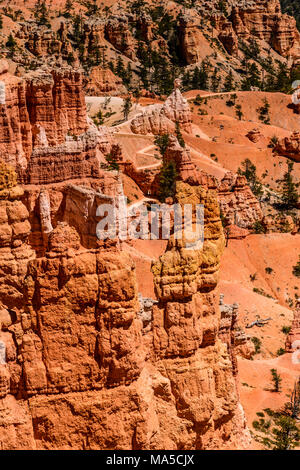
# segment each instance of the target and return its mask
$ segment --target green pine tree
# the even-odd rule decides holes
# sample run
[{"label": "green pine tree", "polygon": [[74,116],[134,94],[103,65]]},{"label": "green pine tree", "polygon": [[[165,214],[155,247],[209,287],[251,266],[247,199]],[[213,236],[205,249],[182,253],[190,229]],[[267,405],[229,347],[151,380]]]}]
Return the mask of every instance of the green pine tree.
[{"label": "green pine tree", "polygon": [[161,157],[163,157],[164,156],[169,144],[169,134],[161,134],[163,135],[159,135],[155,136],[154,142],[158,149],[160,153]]},{"label": "green pine tree", "polygon": [[62,14],[65,18],[70,18],[71,16],[71,12],[73,8],[73,5],[72,0],[66,0],[65,6],[64,10]]},{"label": "green pine tree", "polygon": [[233,75],[233,73],[231,69],[227,76],[224,83],[223,89],[225,92],[229,92],[235,89],[235,85]]},{"label": "green pine tree", "polygon": [[49,11],[47,7],[46,2],[45,0],[37,0],[37,1],[34,8],[34,16],[38,25],[44,25],[50,27],[49,16]]},{"label": "green pine tree", "polygon": [[274,388],[273,391],[279,393],[281,389],[281,384],[282,380],[276,369],[271,369],[272,380]]},{"label": "green pine tree", "polygon": [[255,440],[261,443],[265,449],[276,450],[291,450],[299,447],[300,441],[300,429],[299,425],[300,411],[300,379],[298,379],[291,394],[290,394],[289,399],[280,410],[274,411],[270,409],[265,409],[264,412],[258,412],[257,415],[260,419],[253,421],[253,428],[259,433],[255,435]]},{"label": "green pine tree", "polygon": [[16,49],[17,44],[14,38],[11,33],[10,34],[6,43],[6,46],[9,50],[9,56],[12,57]]},{"label": "green pine tree", "polygon": [[238,174],[245,176],[254,195],[258,198],[262,197],[263,191],[262,185],[260,182],[257,176],[256,171],[256,166],[252,163],[250,159],[245,159],[242,163],[242,170],[240,167],[238,170]]},{"label": "green pine tree", "polygon": [[293,267],[293,275],[300,278],[300,257],[299,255],[299,260],[296,266]]},{"label": "green pine tree", "polygon": [[284,205],[288,210],[294,207],[298,204],[299,198],[299,194],[297,190],[298,184],[295,183],[292,172],[293,172],[294,164],[293,162],[288,162],[288,171],[284,174],[283,178],[280,182],[282,189],[282,200]]},{"label": "green pine tree", "polygon": [[161,170],[159,178],[159,192],[158,196],[160,201],[163,202],[169,197],[174,197],[176,189],[176,183],[177,175],[176,166],[175,162],[171,160],[164,163]]},{"label": "green pine tree", "polygon": [[129,116],[130,111],[132,107],[132,103],[131,98],[129,95],[125,100],[123,104],[122,111],[122,112],[124,116],[124,120],[127,121]]}]

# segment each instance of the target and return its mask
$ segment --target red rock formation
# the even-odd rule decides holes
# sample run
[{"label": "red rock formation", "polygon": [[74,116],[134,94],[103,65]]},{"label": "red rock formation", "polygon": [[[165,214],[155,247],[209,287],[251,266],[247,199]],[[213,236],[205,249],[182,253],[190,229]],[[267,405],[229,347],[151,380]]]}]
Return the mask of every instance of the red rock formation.
[{"label": "red rock formation", "polygon": [[141,33],[142,39],[146,42],[152,42],[154,38],[154,34],[153,31],[155,28],[155,26],[152,20],[151,16],[143,12],[137,19],[137,28]]},{"label": "red rock formation", "polygon": [[219,200],[222,213],[228,224],[234,224],[241,228],[252,228],[256,221],[262,220],[263,214],[259,203],[248,186],[247,181],[244,176],[234,175],[229,171],[224,177],[218,188],[219,192]]},{"label": "red rock formation", "polygon": [[23,400],[19,401],[10,393],[19,394],[18,385],[21,379],[22,367],[17,357],[17,345],[21,344],[23,314],[25,305],[24,292],[24,280],[27,270],[28,262],[34,258],[34,253],[28,244],[28,238],[30,230],[30,225],[28,221],[28,211],[21,201],[23,190],[16,185],[16,173],[0,161],[0,399],[0,425],[1,431],[0,448],[11,449],[25,448],[35,449],[35,444],[31,427],[32,425],[27,402]]},{"label": "red rock formation", "polygon": [[[90,227],[88,218],[80,220],[94,204],[91,198],[98,197],[96,193],[85,192],[72,186],[66,203],[65,216],[70,224],[77,225],[77,230],[66,223],[60,223],[49,233],[47,250],[44,256],[29,261],[25,279],[22,286],[24,295],[20,304],[20,313],[12,318],[1,312],[1,358],[5,357],[0,366],[0,390],[2,399],[0,409],[1,444],[4,449],[18,448],[17,436],[23,432],[21,447],[45,449],[177,449],[241,447],[249,441],[238,399],[231,361],[225,346],[217,337],[220,318],[215,294],[221,253],[224,243],[215,192],[178,183],[177,200],[182,204],[189,201],[205,202],[207,209],[205,217],[206,241],[202,252],[194,250],[188,253],[180,243],[170,244],[168,250],[154,268],[156,286],[160,303],[154,307],[145,331],[140,315],[134,266],[130,256],[119,250],[115,240],[97,243],[91,248],[83,248],[85,229]],[[47,202],[45,198],[43,215],[44,227],[49,228]],[[190,267],[184,276],[183,266]]]},{"label": "red rock formation", "polygon": [[[184,240],[170,240],[166,252],[153,267],[155,285],[159,302],[153,309],[154,346],[155,354],[160,358],[164,370],[170,381],[177,404],[179,416],[188,416],[193,423],[195,444],[197,449],[223,446],[220,441],[224,439],[233,443],[235,439],[231,421],[229,425],[228,416],[238,414],[238,397],[233,373],[234,367],[224,344],[218,337],[218,331],[220,324],[220,314],[216,300],[216,289],[220,258],[224,244],[216,194],[214,191],[190,186],[180,181],[177,185],[177,200],[181,205],[191,201],[205,204],[205,238],[203,250],[187,250]],[[221,389],[230,391],[225,401],[218,399],[222,395]],[[246,435],[242,419],[239,426],[241,436]],[[210,376],[209,370],[214,372]]]},{"label": "red rock formation", "polygon": [[141,113],[136,116],[131,120],[130,127],[131,131],[135,134],[148,135],[146,134],[160,135],[174,131],[175,125],[162,113],[161,106],[153,105]]},{"label": "red rock formation", "polygon": [[233,239],[240,240],[245,238],[250,234],[249,230],[245,229],[233,224],[229,225],[227,225],[224,227],[224,231],[226,239]]},{"label": "red rock formation", "polygon": [[232,305],[224,304],[224,295],[220,294],[220,308],[221,316],[219,332],[219,337],[227,346],[233,365],[233,372],[236,377],[238,373],[237,356],[239,355],[247,359],[251,359],[255,353],[255,348],[253,343],[238,324],[239,316],[239,305],[236,303]]},{"label": "red rock formation", "polygon": [[98,147],[98,134],[96,130],[92,128],[89,131],[76,138],[72,137],[67,137],[65,143],[51,147],[36,147],[32,153],[27,168],[26,174],[23,178],[24,182],[28,184],[47,184],[88,177],[93,178],[99,178],[101,174],[101,161],[103,162],[104,158]]},{"label": "red rock formation", "polygon": [[192,121],[190,108],[188,103],[186,99],[181,95],[180,88],[181,84],[180,80],[176,79],[174,83],[174,90],[165,102],[162,108],[163,114],[169,119],[174,122],[179,122],[180,126],[185,132],[190,133],[191,131],[191,123]]},{"label": "red rock formation", "polygon": [[97,225],[99,221],[99,217],[96,216],[98,207],[102,204],[108,204],[115,205],[115,198],[112,196],[105,195],[90,188],[80,186],[70,185],[64,190],[65,199],[64,210],[62,218],[71,226],[75,228],[80,236],[81,244],[87,248],[93,248],[97,247],[98,242],[96,234]]},{"label": "red rock formation", "polygon": [[260,130],[256,128],[248,132],[246,136],[251,142],[256,143],[260,141],[263,137],[263,136]]},{"label": "red rock formation", "polygon": [[24,80],[13,76],[8,73],[8,65],[6,61],[1,61],[0,68],[0,157],[15,167],[25,168],[27,163],[25,158],[30,155],[32,148],[32,132],[29,120],[28,110],[26,104],[26,89]]},{"label": "red rock formation", "polygon": [[287,215],[277,216],[279,215],[275,216],[265,216],[262,220],[262,224],[266,232],[267,233],[278,232],[291,233],[296,234],[298,230],[297,224],[294,221],[292,216]]},{"label": "red rock formation", "polygon": [[67,68],[54,68],[49,71],[42,69],[29,73],[22,79],[14,77],[7,73],[7,66],[2,66],[0,102],[0,121],[2,125],[0,133],[0,154],[4,160],[16,167],[21,181],[32,184],[48,184],[72,179],[89,177],[94,178],[100,176],[100,166],[104,159],[101,150],[102,135],[92,123],[87,121],[85,102],[82,87],[82,77],[80,71]]},{"label": "red rock formation", "polygon": [[278,154],[283,155],[296,161],[296,162],[300,162],[300,132],[294,131],[296,132],[292,133],[290,137],[286,137],[280,140],[274,149]]},{"label": "red rock formation", "polygon": [[232,226],[238,226],[238,231],[232,228],[229,232],[229,238],[244,238],[248,232],[242,229],[252,228],[255,222],[263,219],[263,214],[259,203],[250,189],[245,178],[228,172],[218,185],[216,179],[197,169],[191,158],[190,152],[188,148],[181,148],[175,136],[170,136],[170,143],[164,157],[168,161],[174,161],[179,179],[191,185],[200,185],[203,187],[217,189],[220,206],[222,214],[228,225]]},{"label": "red rock formation", "polygon": [[25,46],[30,52],[32,54],[38,57],[52,55],[61,56],[66,59],[69,54],[73,54],[73,49],[67,37],[66,30],[66,26],[64,22],[62,22],[57,34],[53,31],[45,26],[39,25],[38,27],[35,23],[27,22],[21,23],[21,28],[17,33],[17,37],[25,41]]},{"label": "red rock formation", "polygon": [[98,18],[92,18],[84,23],[84,29],[83,36],[84,34],[83,45],[84,45],[83,50],[83,59],[85,60],[88,58],[89,54],[105,45],[105,40],[104,36],[105,28],[105,20]]},{"label": "red rock formation", "polygon": [[187,64],[193,64],[198,62],[202,59],[201,54],[201,45],[205,40],[203,33],[199,30],[198,26],[200,19],[188,14],[180,17],[179,35],[180,41],[181,53],[184,59]]},{"label": "red rock formation", "polygon": [[238,39],[236,35],[232,25],[230,21],[222,15],[212,15],[212,21],[215,28],[218,32],[218,38],[223,45],[225,49],[229,54],[234,56],[238,56],[239,45],[238,44]]},{"label": "red rock formation", "polygon": [[118,77],[109,69],[105,69],[100,66],[97,66],[92,68],[89,75],[89,79],[85,87],[85,94],[93,96],[105,96],[111,94],[115,96],[122,94],[126,94],[126,89],[123,84],[122,79]]},{"label": "red rock formation", "polygon": [[178,122],[182,130],[188,133],[191,133],[191,123],[192,121],[190,108],[188,102],[182,95],[179,88],[180,84],[180,80],[175,80],[174,85],[174,90],[162,106],[156,105],[151,106],[143,112],[132,119],[130,123],[131,131],[136,134],[140,134],[144,135],[149,134],[157,135],[174,131],[176,121]]},{"label": "red rock formation", "polygon": [[39,70],[30,73],[25,76],[26,84],[26,101],[30,123],[32,127],[38,124],[44,128],[49,146],[54,146],[64,142],[67,135],[79,135],[87,130],[86,110],[84,96],[82,88],[82,76],[80,71],[72,69],[68,67],[59,67],[49,71]]},{"label": "red rock formation", "polygon": [[134,38],[131,33],[128,24],[128,20],[126,16],[116,16],[108,19],[105,25],[105,37],[116,49],[120,51],[126,56],[132,60],[135,56],[135,42]]},{"label": "red rock formation", "polygon": [[54,68],[50,72],[42,69],[27,74],[23,79],[11,76],[7,71],[7,67],[3,66],[1,77],[1,88],[0,121],[1,126],[0,137],[0,150],[2,158],[9,163],[11,163],[22,173],[26,167],[34,147],[41,147],[55,146],[64,143],[67,135],[77,136],[87,131],[86,111],[80,72],[65,68]]},{"label": "red rock formation", "polygon": [[[286,352],[293,352],[293,353],[300,349],[300,299],[298,298],[295,310],[294,311],[294,317],[290,332],[287,337],[285,347]],[[300,362],[299,355],[300,357],[300,352],[298,355],[296,352],[298,361],[297,363]]]},{"label": "red rock formation", "polygon": [[287,15],[282,14],[279,0],[260,0],[252,4],[241,6],[233,7],[231,18],[232,23],[237,36],[248,40],[253,35],[260,39],[264,40],[280,54],[284,56],[291,55],[297,57],[299,56],[300,39],[300,35],[297,29],[295,19]]},{"label": "red rock formation", "polygon": [[176,137],[170,134],[169,140],[169,144],[164,156],[164,160],[167,162],[171,161],[175,162],[177,174],[179,179],[189,184],[193,185],[197,185],[203,183],[202,179],[203,173],[197,169],[191,158],[190,149],[181,147]]},{"label": "red rock formation", "polygon": [[24,192],[22,188],[16,185],[16,173],[4,163],[0,160],[0,262],[0,307],[7,309],[15,309],[20,310],[24,303],[22,282],[26,273],[28,261],[34,257],[34,253],[28,244],[28,239],[30,231],[29,215],[25,206],[21,201]]}]

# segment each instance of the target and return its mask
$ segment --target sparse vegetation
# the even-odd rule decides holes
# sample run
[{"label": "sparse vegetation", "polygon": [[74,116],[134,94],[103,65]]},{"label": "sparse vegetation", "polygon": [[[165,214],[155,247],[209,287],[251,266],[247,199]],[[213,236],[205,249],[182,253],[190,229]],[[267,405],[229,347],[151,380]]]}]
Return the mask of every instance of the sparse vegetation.
[{"label": "sparse vegetation", "polygon": [[298,379],[294,386],[293,390],[289,397],[288,401],[278,410],[274,411],[268,408],[263,411],[265,412],[258,412],[257,415],[260,419],[256,420],[252,423],[253,427],[257,433],[255,436],[255,440],[263,445],[265,449],[274,450],[291,450],[299,447],[300,439],[299,416],[300,418],[300,379]]},{"label": "sparse vegetation", "polygon": [[263,188],[261,183],[258,178],[256,172],[256,166],[252,163],[250,159],[246,158],[242,163],[242,169],[238,167],[238,174],[245,176],[253,193],[258,199],[262,196],[263,192]]},{"label": "sparse vegetation", "polygon": [[101,163],[101,167],[107,171],[119,171],[119,165],[114,156],[112,153],[111,153],[106,156],[105,155],[106,163]]},{"label": "sparse vegetation", "polygon": [[282,180],[278,180],[281,186],[282,194],[282,203],[285,209],[291,209],[296,206],[299,200],[299,194],[297,189],[299,186],[299,184],[294,182],[293,174],[294,162],[287,162],[288,168],[284,175]]},{"label": "sparse vegetation", "polygon": [[255,354],[257,354],[261,353],[261,347],[262,343],[260,339],[257,337],[252,337],[251,340],[253,342],[255,349]]},{"label": "sparse vegetation", "polygon": [[277,145],[279,141],[278,137],[274,135],[270,140],[270,142],[269,147],[271,148],[275,148]]},{"label": "sparse vegetation", "polygon": [[46,26],[50,27],[49,15],[49,11],[45,0],[37,0],[37,1],[34,8],[34,17],[38,25],[42,26]]},{"label": "sparse vegetation", "polygon": [[270,124],[270,117],[269,113],[270,109],[270,105],[267,99],[265,98],[261,107],[257,109],[257,111],[259,115],[259,120],[263,122],[265,124]]},{"label": "sparse vegetation", "polygon": [[240,104],[237,104],[235,107],[236,111],[236,115],[240,121],[241,119],[242,121],[243,115],[244,117],[242,110],[242,108]]},{"label": "sparse vegetation", "polygon": [[293,267],[293,275],[297,277],[300,277],[300,257],[299,255],[299,260],[296,266]]},{"label": "sparse vegetation", "polygon": [[288,335],[290,333],[291,327],[289,326],[283,326],[281,331],[286,335]]},{"label": "sparse vegetation", "polygon": [[258,294],[268,298],[273,299],[273,297],[269,294],[265,292],[262,288],[255,288],[257,287],[253,288],[253,292],[257,293]]},{"label": "sparse vegetation", "polygon": [[281,347],[281,348],[278,349],[276,354],[278,355],[276,356],[280,356],[285,354],[285,349]]},{"label": "sparse vegetation", "polygon": [[17,44],[12,34],[10,34],[6,43],[6,46],[9,50],[9,56],[12,57],[15,52],[17,45]]},{"label": "sparse vegetation", "polygon": [[181,132],[180,125],[179,121],[176,121],[175,126],[175,134],[181,147],[185,148],[185,142]]},{"label": "sparse vegetation", "polygon": [[162,157],[163,157],[169,144],[169,134],[164,134],[160,135],[157,135],[154,140],[155,145],[157,146],[160,153]]},{"label": "sparse vegetation", "polygon": [[281,376],[278,374],[277,370],[273,368],[272,370],[271,368],[271,372],[273,387],[273,391],[277,393],[280,392],[281,388],[281,384],[282,380]]},{"label": "sparse vegetation", "polygon": [[262,223],[261,221],[256,221],[254,224],[252,230],[253,228],[254,233],[259,234],[265,234],[267,231],[265,227]]},{"label": "sparse vegetation", "polygon": [[164,203],[166,199],[170,197],[174,197],[176,189],[176,182],[177,174],[175,162],[171,160],[172,161],[164,162],[164,163],[160,173],[159,182],[159,200]]}]

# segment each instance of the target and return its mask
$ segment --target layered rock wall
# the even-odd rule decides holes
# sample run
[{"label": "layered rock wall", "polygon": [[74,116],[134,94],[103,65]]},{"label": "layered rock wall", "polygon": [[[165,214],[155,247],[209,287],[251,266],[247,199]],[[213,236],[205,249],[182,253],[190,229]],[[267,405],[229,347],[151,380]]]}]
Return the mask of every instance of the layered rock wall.
[{"label": "layered rock wall", "polygon": [[0,77],[3,91],[0,107],[1,130],[0,135],[0,151],[3,159],[17,168],[21,175],[26,168],[32,152],[34,148],[54,147],[65,142],[67,135],[77,136],[84,133],[88,127],[86,116],[86,111],[80,72],[65,68],[48,71],[42,69],[30,73],[23,78],[14,77],[8,73],[8,69],[4,63]]},{"label": "layered rock wall", "polygon": [[[91,199],[98,194],[82,195],[77,187],[70,187],[70,200],[66,201],[65,222],[59,223],[52,231],[49,225],[47,195],[42,195],[44,226],[48,231],[48,246],[44,256],[26,261],[27,270],[23,274],[21,286],[23,294],[19,315],[2,315],[1,350],[2,363],[1,367],[1,444],[3,448],[76,449],[201,449],[243,446],[249,439],[238,399],[232,363],[225,344],[218,337],[220,319],[216,291],[218,272],[224,241],[216,192],[178,182],[177,199],[179,203],[205,203],[205,239],[203,250],[187,250],[183,241],[170,239],[168,249],[153,268],[158,301],[153,305],[146,329],[141,315],[134,264],[129,255],[119,249],[116,240],[99,241],[91,248],[84,247],[82,225],[89,220],[83,218],[92,205]],[[80,216],[76,227],[75,214]],[[79,209],[82,205],[82,223]],[[17,442],[21,431],[23,439]]]},{"label": "layered rock wall", "polygon": [[290,55],[299,56],[300,35],[296,26],[296,22],[294,18],[281,13],[281,9],[279,0],[265,1],[267,0],[261,0],[247,6],[243,6],[239,5],[233,8],[231,16],[231,20],[235,31],[238,37],[245,39],[249,39],[253,35],[260,39],[264,40],[280,54],[284,56]]}]

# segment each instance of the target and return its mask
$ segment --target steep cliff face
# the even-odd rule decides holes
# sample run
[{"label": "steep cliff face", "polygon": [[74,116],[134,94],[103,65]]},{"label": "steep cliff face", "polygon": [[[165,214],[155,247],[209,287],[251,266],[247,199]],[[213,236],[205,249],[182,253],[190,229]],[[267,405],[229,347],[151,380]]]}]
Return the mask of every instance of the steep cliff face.
[{"label": "steep cliff face", "polygon": [[84,43],[83,52],[83,58],[86,59],[89,55],[93,51],[104,46],[105,42],[104,33],[105,35],[105,23],[103,19],[97,18],[92,18],[84,23],[83,32],[83,45]]},{"label": "steep cliff face", "polygon": [[282,56],[293,55],[296,57],[299,55],[300,35],[297,29],[295,18],[282,14],[279,0],[272,0],[270,1],[260,0],[249,6],[240,6],[234,7],[231,16],[231,20],[235,31],[238,37],[248,39],[253,35],[260,39],[264,40]]},{"label": "steep cliff face", "polygon": [[[254,37],[266,41],[276,52],[285,57],[288,56],[299,57],[300,37],[294,18],[282,13],[279,0],[265,1],[267,0],[261,0],[254,2],[232,2],[227,7],[228,16],[226,17],[221,13],[217,9],[213,2],[207,7],[211,9],[211,15],[210,19],[212,28],[211,34],[221,42],[227,52],[231,55],[237,57],[239,52],[239,39],[248,40]],[[203,22],[194,10],[191,10],[180,17],[180,36],[181,54],[187,64],[194,64],[203,59],[203,47],[207,49],[207,34],[203,35]],[[207,14],[203,5],[199,5],[198,12],[203,11]]]},{"label": "steep cliff face", "polygon": [[86,112],[84,96],[82,89],[82,76],[80,71],[69,68],[64,68],[60,67],[47,71],[39,70],[35,72],[31,72],[25,76],[26,86],[26,98],[27,106],[31,127],[39,125],[44,129],[48,145],[53,146],[64,142],[67,134],[76,136],[81,134],[87,130]]},{"label": "steep cliff face", "polygon": [[27,209],[20,200],[24,192],[16,183],[16,173],[4,163],[0,161],[0,287],[0,403],[0,426],[1,430],[0,449],[23,448],[35,448],[28,405],[24,400],[18,402],[12,394],[16,396],[20,393],[19,386],[22,372],[22,368],[17,358],[17,345],[20,345],[22,333],[22,323],[25,302],[24,295],[24,280],[30,260],[34,259],[35,255],[28,243],[30,228]]},{"label": "steep cliff face", "polygon": [[65,23],[62,22],[57,34],[53,31],[45,26],[37,25],[29,22],[21,23],[19,31],[17,33],[17,38],[24,40],[25,47],[30,53],[39,58],[51,55],[59,55],[66,59],[68,55],[73,53],[73,49],[71,44],[67,37],[67,35]]},{"label": "steep cliff face", "polygon": [[252,359],[255,354],[255,348],[253,343],[250,338],[240,326],[239,323],[239,304],[236,303],[231,305],[224,303],[224,295],[220,294],[220,308],[221,316],[219,332],[219,337],[226,345],[233,364],[233,370],[236,377],[238,376],[237,356],[239,355],[247,359]]},{"label": "steep cliff face", "polygon": [[[47,195],[42,194],[44,229],[48,232],[48,247],[44,256],[26,262],[28,266],[22,282],[23,301],[20,305],[20,313],[10,318],[2,313],[1,347],[7,353],[1,366],[1,444],[3,448],[78,449],[196,449],[246,445],[249,439],[237,394],[232,363],[225,344],[218,338],[220,319],[216,291],[220,259],[224,245],[224,240],[215,191],[190,186],[180,181],[177,188],[178,203],[205,203],[205,239],[203,250],[186,250],[185,241],[170,241],[166,252],[153,268],[158,299],[151,312],[145,329],[138,297],[135,267],[129,255],[119,249],[116,240],[98,243],[95,235],[95,247],[83,248],[78,231],[65,222],[59,223],[52,231],[47,216]],[[21,431],[23,435],[21,443],[17,442]],[[73,193],[69,199],[76,205]]]},{"label": "steep cliff face", "polygon": [[218,38],[223,45],[225,49],[230,55],[234,56],[238,56],[239,47],[237,35],[236,35],[231,22],[226,18],[222,15],[213,15],[213,24],[218,33]]},{"label": "steep cliff face", "polygon": [[47,184],[61,182],[73,179],[88,177],[93,178],[98,178],[101,176],[100,163],[104,158],[98,147],[98,134],[96,130],[92,128],[87,132],[77,137],[67,136],[65,143],[51,147],[45,146],[36,147],[32,153],[29,161],[26,173],[23,179],[24,182],[30,184]]},{"label": "steep cliff face", "polygon": [[0,116],[0,155],[2,159],[16,167],[25,168],[27,163],[26,157],[30,155],[32,148],[32,131],[29,119],[28,110],[26,104],[26,88],[23,80],[8,73],[8,63],[2,59],[0,66],[0,85],[1,89]]},{"label": "steep cliff face", "polygon": [[26,168],[29,158],[34,147],[54,146],[64,142],[67,134],[78,136],[87,130],[86,112],[80,72],[66,68],[54,69],[50,71],[41,69],[26,75],[22,79],[9,74],[5,61],[1,67],[1,86],[2,90],[1,109],[1,130],[0,145],[2,158],[22,170]]},{"label": "steep cliff face", "polygon": [[198,27],[199,21],[191,15],[186,14],[180,18],[180,40],[181,52],[182,56],[187,64],[193,64],[199,62],[201,59],[201,45],[205,40],[203,34]]},{"label": "steep cliff face", "polygon": [[22,182],[32,184],[47,184],[79,178],[89,177],[93,178],[101,176],[100,164],[105,160],[101,151],[102,135],[92,122],[88,122],[82,84],[82,76],[81,71],[67,67],[47,69],[42,69],[26,74],[23,79],[9,75],[5,61],[2,65],[1,84],[2,89],[0,111],[1,128],[0,133],[0,153],[3,159],[15,167]]},{"label": "steep cliff face", "polygon": [[[216,292],[220,259],[224,246],[224,239],[219,214],[216,191],[193,187],[180,181],[177,185],[176,199],[180,204],[204,204],[205,208],[204,244],[202,250],[187,250],[186,240],[170,240],[166,252],[153,267],[155,285],[159,302],[153,310],[154,344],[155,351],[162,363],[162,367],[171,382],[171,386],[175,397],[179,416],[187,418],[193,423],[193,437],[196,449],[225,446],[236,439],[237,428],[241,434],[241,442],[246,439],[247,433],[241,418],[234,376],[234,366],[223,342],[217,338],[220,325],[220,311],[218,307]],[[178,370],[181,371],[178,381]]]},{"label": "steep cliff face", "polygon": [[17,179],[14,170],[8,166],[2,161],[0,161],[0,211],[1,215],[0,220],[0,275],[1,279],[0,286],[0,305],[7,312],[2,314],[7,317],[9,309],[16,309],[15,314],[20,319],[20,310],[24,304],[22,282],[26,273],[28,261],[34,257],[34,253],[28,243],[28,239],[30,232],[29,214],[25,206],[21,201],[24,191],[20,186],[17,186]]},{"label": "steep cliff face", "polygon": [[116,49],[120,51],[126,56],[132,60],[135,56],[135,41],[130,30],[127,17],[124,15],[111,18],[109,18],[105,26],[105,36],[108,40]]}]

